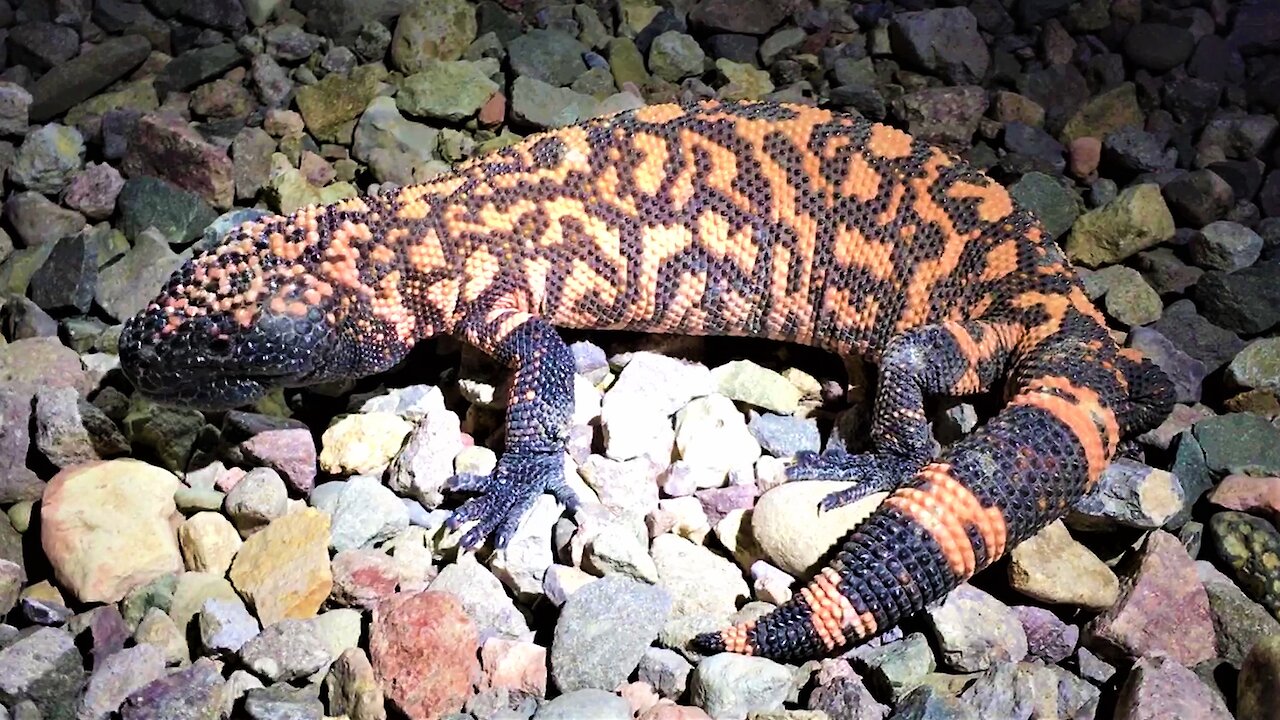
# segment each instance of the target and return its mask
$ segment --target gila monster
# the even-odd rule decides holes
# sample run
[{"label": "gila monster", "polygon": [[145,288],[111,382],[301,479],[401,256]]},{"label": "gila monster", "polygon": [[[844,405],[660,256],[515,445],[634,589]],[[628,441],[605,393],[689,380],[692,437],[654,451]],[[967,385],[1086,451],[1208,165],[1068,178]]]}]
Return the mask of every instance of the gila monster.
[{"label": "gila monster", "polygon": [[[803,104],[704,102],[647,106],[535,134],[426,182],[247,222],[177,270],[157,298],[123,327],[118,350],[124,371],[141,393],[210,410],[240,407],[274,388],[378,374],[397,364],[416,342],[443,333],[463,339],[513,371],[503,453],[491,475],[455,475],[448,489],[474,494],[447,521],[451,529],[476,521],[461,539],[463,547],[504,546],[536,496],[548,491],[572,510],[579,503],[564,479],[563,459],[573,401],[574,360],[555,327],[762,337],[863,357],[879,369],[868,453],[803,452],[787,470],[789,480],[840,479],[858,483],[821,501],[828,510],[878,490],[887,498],[831,551],[822,569],[784,604],[755,620],[695,637],[691,645],[703,652],[732,651],[791,661],[816,657],[887,629],[941,597],[1067,510],[1099,477],[1126,436],[1158,425],[1172,407],[1172,385],[1152,362],[1116,343],[1065,256],[1036,218],[996,182],[951,154],[886,125]],[[990,421],[937,455],[922,406],[927,395],[973,395],[999,388],[1005,402]]]}]

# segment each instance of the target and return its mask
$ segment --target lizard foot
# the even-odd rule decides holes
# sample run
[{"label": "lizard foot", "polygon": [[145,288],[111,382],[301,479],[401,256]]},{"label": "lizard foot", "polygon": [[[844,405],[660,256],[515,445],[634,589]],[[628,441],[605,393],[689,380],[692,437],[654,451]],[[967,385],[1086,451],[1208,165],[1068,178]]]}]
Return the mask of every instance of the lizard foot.
[{"label": "lizard foot", "polygon": [[448,530],[455,530],[465,523],[474,520],[480,521],[462,536],[459,543],[465,550],[480,546],[492,533],[497,549],[506,547],[524,515],[543,492],[549,492],[572,511],[580,503],[574,492],[565,482],[562,452],[551,452],[509,452],[500,457],[494,471],[487,475],[464,473],[453,476],[445,485],[449,491],[478,493],[455,511],[446,522]]},{"label": "lizard foot", "polygon": [[832,448],[821,454],[806,450],[796,455],[796,463],[786,469],[786,477],[790,481],[832,480],[857,482],[852,487],[829,494],[820,502],[820,511],[828,511],[850,504],[876,492],[891,491],[907,480],[919,467],[911,461],[889,453],[867,453],[851,454],[841,448]]}]

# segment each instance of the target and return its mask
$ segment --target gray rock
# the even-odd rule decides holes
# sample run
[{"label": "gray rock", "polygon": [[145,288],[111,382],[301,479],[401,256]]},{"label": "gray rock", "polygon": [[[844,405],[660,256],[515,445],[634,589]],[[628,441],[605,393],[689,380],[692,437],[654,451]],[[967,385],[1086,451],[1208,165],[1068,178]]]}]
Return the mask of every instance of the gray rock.
[{"label": "gray rock", "polygon": [[401,115],[395,98],[382,96],[374,99],[365,110],[355,128],[352,150],[352,157],[368,165],[378,182],[395,182],[401,186],[425,179],[425,171],[434,158],[439,136],[438,130],[425,124],[414,122]]},{"label": "gray rock", "polygon": [[1232,413],[1204,419],[1196,423],[1193,432],[1204,452],[1206,467],[1216,474],[1252,474],[1266,476],[1280,474],[1280,430],[1261,416],[1247,413]]},{"label": "gray rock", "polygon": [[1263,239],[1254,231],[1238,223],[1222,220],[1208,223],[1194,238],[1190,247],[1192,260],[1199,266],[1211,270],[1230,272],[1248,267],[1256,262],[1264,247]]},{"label": "gray rock", "polygon": [[878,696],[896,704],[923,681],[936,668],[934,655],[927,638],[922,633],[912,633],[896,641],[888,642],[879,646],[866,646],[855,650],[851,662]]},{"label": "gray rock", "polygon": [[534,715],[532,720],[631,720],[632,713],[626,700],[611,692],[597,689],[582,689],[563,694],[542,705]]},{"label": "gray rock", "polygon": [[31,86],[32,102],[30,112],[31,122],[42,122],[58,115],[84,100],[89,98],[131,72],[147,58],[151,49],[149,41],[141,35],[132,34],[108,39],[67,62],[57,63]]},{"label": "gray rock", "polygon": [[98,244],[90,240],[84,232],[58,239],[46,260],[31,277],[30,292],[32,300],[43,310],[58,313],[80,312],[87,313],[92,305],[99,267]]},{"label": "gray rock", "polygon": [[127,454],[130,448],[129,442],[111,420],[97,407],[83,399],[74,388],[43,388],[37,393],[36,412],[36,444],[53,465],[63,468]]},{"label": "gray rock", "polygon": [[975,16],[967,7],[955,7],[894,14],[889,26],[890,38],[894,52],[902,54],[908,62],[921,69],[940,75],[950,84],[959,85],[978,83],[985,79],[990,63],[990,52],[979,33]]},{"label": "gray rock", "polygon": [[1035,212],[1042,221],[1046,229],[1053,238],[1058,238],[1068,231],[1081,211],[1080,203],[1077,197],[1061,183],[1048,174],[1037,172],[1031,172],[1024,175],[1008,189],[1015,200]]},{"label": "gray rock", "polygon": [[661,34],[654,38],[649,50],[649,68],[652,73],[669,82],[677,83],[685,78],[702,72],[705,60],[705,54],[694,38],[686,34],[673,30]]},{"label": "gray rock", "polygon": [[1234,206],[1235,196],[1231,186],[1220,176],[1208,169],[1200,169],[1184,173],[1164,185],[1161,190],[1172,213],[1180,220],[1198,228],[1221,218]]},{"label": "gray rock", "polygon": [[245,694],[244,711],[251,720],[324,720],[324,704],[307,688],[297,689],[282,684],[264,688],[252,688]]},{"label": "gray rock", "polygon": [[79,651],[71,634],[59,628],[44,627],[18,639],[0,650],[0,702],[9,705],[26,700],[33,702],[44,718],[74,718],[77,699],[86,680]]},{"label": "gray rock", "polygon": [[205,601],[200,610],[198,618],[198,624],[201,641],[206,649],[219,654],[230,654],[238,652],[244,644],[259,634],[259,624],[257,620],[238,599],[209,598]]},{"label": "gray rock", "polygon": [[36,190],[15,193],[10,196],[5,205],[5,215],[25,247],[51,245],[61,239],[79,233],[85,227],[85,218],[80,213],[58,206]]},{"label": "gray rock", "polygon": [[1260,641],[1270,636],[1280,635],[1280,622],[1270,615],[1265,608],[1252,600],[1229,578],[1207,561],[1196,561],[1196,568],[1207,592],[1216,636],[1218,653],[1231,666],[1240,668],[1251,648]]},{"label": "gray rock", "polygon": [[122,720],[214,720],[222,715],[224,702],[225,682],[219,672],[217,664],[208,658],[200,658],[187,667],[162,677],[148,684],[129,696],[120,711]]},{"label": "gray rock", "polygon": [[1159,319],[1151,327],[1158,332],[1180,350],[1204,363],[1206,371],[1212,373],[1228,363],[1245,347],[1245,343],[1234,333],[1212,322],[1197,312],[1196,304],[1190,300],[1182,299],[1167,306]]},{"label": "gray rock", "polygon": [[1153,22],[1142,22],[1133,26],[1126,35],[1124,41],[1124,51],[1128,58],[1139,67],[1159,73],[1168,71],[1186,62],[1191,55],[1195,44],[1192,34],[1185,28],[1169,24]]},{"label": "gray rock", "polygon": [[1192,357],[1181,350],[1171,341],[1158,331],[1148,327],[1135,327],[1130,330],[1128,345],[1141,351],[1165,372],[1174,385],[1176,402],[1185,403],[1193,403],[1200,401],[1202,384],[1209,371],[1202,361]]},{"label": "gray rock", "polygon": [[789,457],[805,450],[817,452],[820,448],[820,436],[815,419],[768,413],[753,416],[748,425],[749,431],[764,450],[777,457]]},{"label": "gray rock", "polygon": [[1232,716],[1217,689],[1205,684],[1195,673],[1168,656],[1157,655],[1138,659],[1120,691],[1116,703],[1116,719],[1121,720],[1174,716],[1202,718],[1206,720],[1231,720]]},{"label": "gray rock", "polygon": [[1026,657],[1028,650],[1027,637],[1018,616],[1005,605],[987,593],[965,583],[953,590],[939,606],[926,611],[934,637],[939,647],[943,664],[956,671],[971,672],[984,670],[997,662],[1019,662]]},{"label": "gray rock", "polygon": [[513,115],[521,121],[539,128],[554,128],[570,125],[591,116],[598,104],[594,98],[569,89],[554,86],[532,77],[522,76],[516,79],[513,85],[511,102]]},{"label": "gray rock", "polygon": [[367,476],[353,476],[348,480],[330,508],[322,508],[331,514],[330,547],[336,552],[370,546],[392,538],[409,525],[408,511],[398,497],[375,477]]},{"label": "gray rock", "polygon": [[1164,140],[1152,133],[1130,126],[1127,126],[1106,135],[1103,148],[1104,158],[1129,172],[1138,173],[1156,172],[1173,168],[1177,158],[1176,149],[1166,150]]},{"label": "gray rock", "polygon": [[785,666],[764,658],[725,653],[706,657],[699,662],[693,674],[690,690],[692,703],[704,709],[713,717],[745,717],[748,712],[780,710],[791,691],[793,680],[792,671]]},{"label": "gray rock", "polygon": [[16,83],[5,81],[0,81],[0,135],[20,135],[26,132],[29,122],[29,109],[33,99],[30,93],[23,87]]},{"label": "gray rock", "polygon": [[[636,669],[646,649],[657,637],[671,612],[671,598],[666,590],[619,576],[609,576],[585,585],[567,600],[558,619],[550,654],[551,677],[557,687],[566,692],[588,688],[611,690],[621,683]],[[627,624],[615,625],[609,618],[629,617]]]},{"label": "gray rock", "polygon": [[74,173],[80,169],[84,161],[85,147],[83,138],[77,129],[51,122],[28,133],[19,147],[13,164],[9,169],[10,178],[19,185],[49,195],[55,195],[61,191]]},{"label": "gray rock", "polygon": [[589,50],[574,37],[562,32],[542,29],[533,29],[509,42],[507,47],[509,60],[512,69],[518,76],[537,80],[556,87],[568,86],[587,68],[582,56]]},{"label": "gray rock", "polygon": [[89,680],[85,693],[80,699],[76,714],[76,720],[105,720],[121,706],[129,695],[162,676],[165,670],[165,656],[163,650],[156,646],[143,643],[117,652],[107,657],[94,671]]},{"label": "gray rock", "polygon": [[250,471],[226,494],[225,511],[243,536],[256,529],[285,514],[288,506],[288,490],[283,480],[275,470],[259,467]]},{"label": "gray rock", "polygon": [[1029,655],[1048,664],[1055,664],[1070,656],[1075,650],[1079,637],[1079,627],[1064,622],[1048,609],[1032,606],[1013,606],[1012,610],[1019,619],[1027,637]]},{"label": "gray rock", "polygon": [[689,676],[692,671],[692,666],[685,658],[675,651],[664,648],[651,647],[645,649],[638,666],[638,679],[647,683],[663,697],[676,699],[682,696],[688,685]]},{"label": "gray rock", "polygon": [[1233,385],[1249,389],[1266,389],[1274,391],[1280,390],[1280,338],[1261,338],[1252,342],[1233,359],[1227,370],[1227,378]]},{"label": "gray rock", "polygon": [[1231,272],[1212,271],[1205,274],[1195,286],[1193,297],[1202,314],[1211,321],[1229,330],[1245,334],[1261,334],[1280,322],[1280,264],[1262,264]]},{"label": "gray rock", "polygon": [[1142,529],[1153,529],[1164,525],[1184,509],[1187,503],[1182,485],[1172,473],[1147,466],[1132,460],[1121,458],[1111,463],[1088,494],[1074,505],[1068,516],[1068,525],[1074,528],[1089,530],[1110,530],[1118,526]]},{"label": "gray rock", "polygon": [[285,619],[272,624],[243,644],[239,651],[240,660],[253,672],[269,683],[296,681],[313,674],[325,667],[333,659],[323,637],[314,623],[306,620]]},{"label": "gray rock", "polygon": [[215,220],[218,214],[202,197],[156,177],[142,176],[133,178],[126,182],[117,199],[120,215],[120,228],[129,238],[136,238],[142,231],[155,226],[172,244],[185,244],[200,236],[207,226]]}]

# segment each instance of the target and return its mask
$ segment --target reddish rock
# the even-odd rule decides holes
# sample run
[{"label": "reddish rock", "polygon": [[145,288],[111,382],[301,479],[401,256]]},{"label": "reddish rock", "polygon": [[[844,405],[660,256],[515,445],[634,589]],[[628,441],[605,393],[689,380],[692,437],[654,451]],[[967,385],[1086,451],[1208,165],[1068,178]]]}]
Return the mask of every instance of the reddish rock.
[{"label": "reddish rock", "polygon": [[481,664],[485,675],[483,688],[499,688],[526,693],[538,697],[545,697],[547,680],[546,648],[531,642],[518,641],[495,637],[487,640],[481,648]]},{"label": "reddish rock", "polygon": [[1085,179],[1091,178],[1097,171],[1101,155],[1102,143],[1099,139],[1092,137],[1081,137],[1071,142],[1069,147],[1070,165],[1071,173],[1078,178]]},{"label": "reddish rock", "polygon": [[1232,716],[1220,695],[1205,683],[1193,672],[1167,656],[1158,654],[1140,659],[1134,666],[1120,692],[1116,705],[1114,716],[1117,720],[1165,720],[1171,718],[1194,718],[1198,720],[1231,720]]},{"label": "reddish rock", "polygon": [[184,189],[199,195],[218,209],[229,209],[234,199],[233,163],[225,150],[207,141],[181,117],[170,113],[159,112],[148,114],[139,119],[129,143],[123,164],[124,173],[129,177],[152,176],[164,179]]},{"label": "reddish rock", "polygon": [[496,92],[481,108],[478,115],[478,121],[481,126],[495,126],[501,124],[505,118],[506,108],[506,99],[502,92]]},{"label": "reddish rock", "polygon": [[1225,477],[1211,492],[1208,497],[1211,502],[1227,509],[1257,514],[1268,514],[1274,519],[1280,519],[1280,477],[1256,477],[1238,474],[1233,474]]},{"label": "reddish rock", "polygon": [[91,163],[71,177],[63,197],[66,205],[80,212],[91,220],[102,220],[108,218],[115,210],[117,198],[124,186],[124,179],[115,168],[105,163]]},{"label": "reddish rock", "polygon": [[1152,533],[1122,579],[1120,599],[1086,626],[1086,644],[1103,655],[1113,659],[1136,658],[1162,651],[1184,666],[1192,666],[1216,656],[1216,645],[1207,592],[1199,578],[1193,561],[1177,538],[1166,532],[1158,530]]},{"label": "reddish rock", "polygon": [[640,720],[711,720],[710,716],[701,708],[693,706],[685,706],[673,704],[668,701],[661,701],[642,716],[640,716]]},{"label": "reddish rock", "polygon": [[313,438],[308,428],[285,428],[264,431],[241,443],[240,448],[249,459],[277,471],[291,488],[299,493],[308,494],[313,488],[316,475],[317,454]]},{"label": "reddish rock", "polygon": [[476,627],[455,596],[449,593],[428,590],[416,593],[401,593],[385,599],[374,611],[370,635],[370,658],[386,699],[398,710],[413,720],[433,720],[461,710],[480,674],[480,665],[476,655],[478,636]]},{"label": "reddish rock", "polygon": [[384,599],[394,595],[402,576],[395,559],[378,549],[356,549],[338,552],[331,562],[334,585],[332,596],[337,602],[350,606],[371,609]]}]

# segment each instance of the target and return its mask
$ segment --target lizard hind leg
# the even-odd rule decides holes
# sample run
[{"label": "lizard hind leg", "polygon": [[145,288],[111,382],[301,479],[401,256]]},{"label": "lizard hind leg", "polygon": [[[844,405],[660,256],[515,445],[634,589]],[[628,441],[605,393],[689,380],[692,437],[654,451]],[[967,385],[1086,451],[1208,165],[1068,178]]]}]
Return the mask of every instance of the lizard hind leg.
[{"label": "lizard hind leg", "polygon": [[986,391],[999,378],[1020,336],[1017,326],[982,320],[949,322],[915,328],[891,340],[880,360],[880,375],[871,427],[872,451],[853,455],[836,446],[821,454],[806,452],[797,455],[795,463],[786,470],[790,481],[823,480],[853,481],[854,485],[824,497],[819,508],[824,511],[844,506],[877,492],[893,491],[933,458],[934,446],[924,408],[925,395],[963,395]]}]

